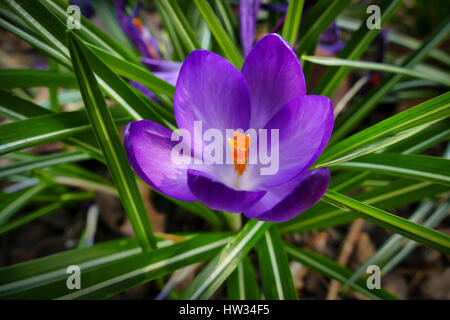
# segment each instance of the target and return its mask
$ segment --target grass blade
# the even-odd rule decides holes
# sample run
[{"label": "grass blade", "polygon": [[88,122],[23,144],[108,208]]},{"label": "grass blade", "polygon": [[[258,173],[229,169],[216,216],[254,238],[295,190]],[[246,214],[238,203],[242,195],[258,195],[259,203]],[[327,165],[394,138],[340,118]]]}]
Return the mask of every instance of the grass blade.
[{"label": "grass blade", "polygon": [[[357,125],[392,89],[404,76],[401,74],[396,74],[385,79],[382,83],[367,94],[361,104],[354,109],[349,109],[337,124],[338,128],[333,133],[333,135],[330,141],[332,143],[341,139]],[[450,30],[450,18],[441,24],[433,34],[429,36],[419,49],[414,52],[407,60],[402,63],[401,67],[406,68],[412,68],[425,58],[431,51],[435,47],[447,36]]]},{"label": "grass blade", "polygon": [[282,37],[290,43],[293,48],[297,39],[297,35],[302,15],[304,0],[293,0],[289,2],[288,11],[287,9],[286,18],[283,26],[282,33]]},{"label": "grass blade", "polygon": [[[372,41],[380,31],[380,29],[371,29],[367,28],[365,21],[362,21],[358,30],[358,31],[353,34],[350,40],[346,45],[343,50],[338,53],[337,57],[340,58],[350,60],[358,60],[367,49]],[[332,97],[337,88],[351,69],[348,67],[333,67],[335,68],[328,68],[315,87],[313,93],[316,94]],[[402,4],[403,0],[384,0],[380,3],[381,19],[380,25],[383,26],[389,21],[398,7]]]},{"label": "grass blade", "polygon": [[[291,258],[297,261],[315,271],[331,279],[333,279],[343,283],[353,274],[353,271],[341,265],[330,259],[316,253],[289,245],[286,247],[286,251]],[[350,286],[350,288],[372,299],[379,300],[396,300],[400,298],[383,289],[368,290],[365,279],[360,278]]]},{"label": "grass blade", "polygon": [[245,257],[238,265],[235,271],[233,271],[227,281],[227,291],[228,299],[233,300],[259,300],[261,297],[258,285],[255,271],[249,257]]},{"label": "grass blade", "polygon": [[127,213],[137,238],[144,250],[155,248],[156,244],[152,229],[133,174],[126,157],[124,148],[122,144],[112,117],[96,81],[93,72],[89,69],[87,60],[80,47],[80,43],[70,31],[67,35],[73,66],[91,125],[104,154],[107,164],[119,193],[123,205]]},{"label": "grass blade", "polygon": [[[343,159],[348,160],[367,153],[376,151],[402,140],[421,130],[420,126],[424,125],[428,125],[450,116],[450,92],[441,95],[391,117],[355,134],[348,138],[326,149],[318,161],[319,166],[325,166],[330,164],[332,160],[341,163]],[[412,134],[407,134],[409,129]]]},{"label": "grass blade", "polygon": [[328,190],[324,195],[323,200],[335,206],[343,206],[352,210],[356,214],[364,219],[377,225],[387,229],[428,246],[446,254],[450,254],[450,237],[442,233],[426,227],[419,225],[408,220],[397,216],[338,193],[331,190]]},{"label": "grass blade", "polygon": [[273,225],[264,235],[258,243],[257,248],[258,258],[263,286],[265,298],[269,300],[297,300],[298,298],[293,279],[290,269],[287,255],[285,251],[285,245],[278,230]]},{"label": "grass blade", "polygon": [[243,228],[213,260],[201,271],[184,292],[182,298],[191,300],[204,299],[208,299],[228,277],[256,243],[263,236],[265,231],[269,228],[271,224],[265,222],[253,220],[249,220]]},{"label": "grass blade", "polygon": [[351,161],[334,165],[330,168],[342,169],[354,171],[366,171],[376,173],[398,176],[413,179],[417,179],[441,184],[450,186],[450,160],[441,158],[422,155],[411,155],[392,153],[379,153],[377,154],[369,154]]},{"label": "grass blade", "polygon": [[450,86],[450,77],[446,75],[444,76],[431,74],[426,72],[418,71],[411,69],[388,64],[382,63],[363,61],[356,61],[337,58],[311,56],[303,55],[302,58],[303,60],[322,65],[331,66],[341,66],[350,67],[355,69],[372,70],[393,73],[416,78],[423,79],[431,80],[446,86]]},{"label": "grass blade", "polygon": [[76,80],[73,74],[68,72],[61,72],[45,70],[21,69],[0,69],[0,88],[4,89],[15,88],[45,87],[56,86],[66,88],[76,88],[77,86]]},{"label": "grass blade", "polygon": [[229,37],[217,18],[214,13],[214,12],[209,4],[206,0],[194,0],[195,5],[196,5],[204,19],[208,25],[212,33],[225,55],[225,57],[239,69],[241,68],[243,63],[243,59],[241,54],[235,45]]}]

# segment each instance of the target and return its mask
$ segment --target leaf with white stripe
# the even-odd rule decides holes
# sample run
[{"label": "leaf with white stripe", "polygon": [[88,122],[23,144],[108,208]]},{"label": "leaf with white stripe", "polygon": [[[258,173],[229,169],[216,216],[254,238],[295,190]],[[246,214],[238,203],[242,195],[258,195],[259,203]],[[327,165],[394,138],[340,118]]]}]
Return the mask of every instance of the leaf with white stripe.
[{"label": "leaf with white stripe", "polygon": [[258,243],[257,248],[258,257],[265,298],[269,300],[294,300],[298,299],[297,293],[294,284],[293,278],[290,270],[288,258],[285,249],[284,243],[278,230],[275,226],[272,226],[264,235]]},{"label": "leaf with white stripe", "polygon": [[249,220],[239,233],[235,237],[231,239],[227,246],[202,270],[185,291],[182,296],[183,299],[198,300],[208,299],[230,275],[236,268],[239,263],[248,253],[262,236],[266,230],[270,227],[271,223],[253,220]]},{"label": "leaf with white stripe", "polygon": [[261,298],[256,275],[254,268],[251,261],[249,257],[247,256],[240,262],[235,270],[230,276],[227,281],[227,293],[228,299],[233,300],[258,300]]},{"label": "leaf with white stripe", "polygon": [[394,153],[379,153],[377,154],[369,154],[350,161],[331,166],[331,168],[359,171],[366,171],[403,177],[406,178],[428,181],[450,186],[450,160],[441,158],[423,155],[417,155]]},{"label": "leaf with white stripe", "polygon": [[[164,245],[167,241],[158,241],[158,249],[143,253],[136,239],[122,239],[96,245],[92,247],[72,250],[0,269],[0,299],[98,299],[113,296],[130,288],[162,276],[191,264],[197,263],[212,258],[228,241],[227,235],[218,233],[195,236],[187,240],[174,244]],[[65,269],[70,265],[78,265],[81,270],[81,290],[68,290],[66,283],[68,276]]]}]

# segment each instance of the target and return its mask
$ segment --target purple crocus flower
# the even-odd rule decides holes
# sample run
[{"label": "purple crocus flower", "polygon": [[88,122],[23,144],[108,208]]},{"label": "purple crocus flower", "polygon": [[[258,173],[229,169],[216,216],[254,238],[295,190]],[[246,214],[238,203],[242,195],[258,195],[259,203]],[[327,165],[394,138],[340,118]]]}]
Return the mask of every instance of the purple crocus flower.
[{"label": "purple crocus flower", "polygon": [[[265,221],[281,222],[292,218],[313,205],[322,197],[328,186],[330,175],[328,168],[308,170],[323,151],[330,137],[334,123],[332,101],[324,96],[306,95],[304,75],[299,61],[290,45],[277,34],[269,34],[256,43],[248,55],[240,72],[224,58],[205,50],[195,50],[185,59],[176,86],[174,101],[175,118],[180,131],[189,133],[181,138],[159,124],[146,120],[131,122],[125,127],[124,142],[129,162],[138,176],[150,186],[171,197],[185,201],[200,201],[212,209],[238,213],[243,212],[247,217]],[[186,141],[198,133],[194,123],[200,121],[204,129],[213,128],[225,134],[227,130],[240,128],[245,132],[249,129],[255,129],[261,134],[260,129],[279,129],[279,168],[275,175],[261,175],[261,163],[251,164],[247,162],[249,145],[247,137],[243,148],[232,149],[234,163],[224,164],[192,164],[192,158],[203,158],[194,151],[194,157],[186,156],[186,162],[173,162],[172,153],[179,142],[173,140],[174,136]],[[271,143],[268,149],[272,152],[276,146]],[[235,137],[240,136],[239,131],[234,131]],[[233,140],[228,140],[233,148]]]}]

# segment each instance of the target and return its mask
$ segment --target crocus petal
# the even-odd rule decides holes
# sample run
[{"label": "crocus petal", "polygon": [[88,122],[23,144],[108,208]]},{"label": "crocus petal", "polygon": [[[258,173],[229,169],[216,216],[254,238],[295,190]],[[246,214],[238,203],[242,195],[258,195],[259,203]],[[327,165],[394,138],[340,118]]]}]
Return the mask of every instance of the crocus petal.
[{"label": "crocus petal", "polygon": [[282,222],[291,219],[300,213],[313,206],[324,194],[328,187],[330,176],[328,168],[322,168],[316,170],[308,171],[299,176],[287,183],[269,190],[261,200],[257,202],[254,206],[243,212],[248,217],[263,221]]},{"label": "crocus petal", "polygon": [[239,4],[240,33],[242,46],[243,50],[245,56],[247,56],[251,49],[255,38],[255,32],[257,21],[257,16],[259,8],[259,0],[241,0]]},{"label": "crocus petal", "polygon": [[[268,123],[265,127],[269,132],[274,129],[279,129],[279,171],[274,175],[261,175],[259,184],[265,187],[269,187],[279,185],[295,177],[307,169],[315,162],[326,146],[332,132],[334,121],[332,102],[329,98],[322,96],[308,95],[296,98],[285,105]],[[269,143],[272,141],[268,138]]]},{"label": "crocus petal", "polygon": [[197,198],[200,201],[212,209],[225,211],[233,213],[240,213],[254,205],[259,200],[263,197],[266,191],[262,190],[248,191],[236,190],[228,187],[207,174],[203,172],[191,169],[188,169],[188,184],[191,191]]},{"label": "crocus petal", "polygon": [[305,85],[305,81],[301,65],[293,50],[290,46],[283,38],[276,34],[269,34],[257,42],[247,57],[242,68],[242,72],[247,82],[250,93],[252,107],[251,114],[251,122],[250,127],[256,129],[262,128],[278,111],[282,106],[291,100],[306,93]]},{"label": "crocus petal", "polygon": [[180,69],[182,65],[183,64],[179,62],[160,59],[155,59],[146,57],[142,57],[144,58],[141,58],[141,62],[147,66],[152,71],[162,71],[164,72],[175,71],[179,72]]},{"label": "crocus petal", "polygon": [[124,142],[128,159],[132,167],[138,176],[145,182],[153,188],[171,197],[185,201],[196,201],[195,197],[189,190],[187,182],[187,164],[178,164],[173,161],[171,155],[173,149],[179,142],[171,140],[172,131],[148,120],[142,120],[129,123],[125,128],[124,137]]},{"label": "crocus petal", "polygon": [[242,128],[244,131],[248,128],[250,116],[250,99],[247,85],[241,73],[229,62],[216,54],[203,50],[194,50],[186,59],[180,71],[176,86],[174,98],[174,113],[179,128],[186,129],[194,139],[194,121],[202,121],[203,132],[210,128],[221,130]]}]

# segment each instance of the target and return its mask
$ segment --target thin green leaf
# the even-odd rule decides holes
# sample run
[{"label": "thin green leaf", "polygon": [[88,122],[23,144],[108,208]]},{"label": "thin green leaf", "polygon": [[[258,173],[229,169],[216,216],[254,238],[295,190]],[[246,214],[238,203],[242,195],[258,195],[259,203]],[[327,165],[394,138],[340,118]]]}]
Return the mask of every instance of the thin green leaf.
[{"label": "thin green leaf", "polygon": [[444,75],[438,74],[439,75],[432,74],[425,72],[418,71],[407,68],[397,66],[383,63],[363,61],[356,61],[344,59],[327,57],[320,57],[303,55],[302,58],[303,60],[322,65],[331,66],[343,66],[350,67],[355,69],[372,70],[392,73],[399,74],[416,78],[431,80],[445,85],[450,87],[450,78],[448,75]]},{"label": "thin green leaf", "polygon": [[226,58],[232,63],[239,69],[241,68],[243,63],[243,59],[241,54],[235,45],[229,37],[217,18],[208,2],[205,0],[193,0],[210,29],[217,42],[224,53]]},{"label": "thin green leaf", "polygon": [[[400,248],[404,240],[403,236],[396,234],[390,237],[377,251],[377,252],[364,262],[344,284],[343,286],[347,286],[353,283],[357,279],[365,273],[368,266],[373,265],[381,265],[381,262],[394,253]],[[409,220],[413,222],[419,223],[432,209],[434,204],[431,200],[427,200],[422,203],[410,217]]]},{"label": "thin green leaf", "polygon": [[37,210],[33,212],[22,216],[4,224],[0,226],[0,235],[15,229],[30,222],[42,217],[50,214],[59,209],[63,207],[64,203],[62,202],[56,202],[44,207]]},{"label": "thin green leaf", "polygon": [[288,11],[287,9],[286,18],[283,26],[282,33],[282,37],[290,43],[293,48],[297,39],[297,35],[300,24],[303,8],[304,0],[293,0],[289,2]]},{"label": "thin green leaf", "polygon": [[351,0],[325,0],[317,3],[316,6],[311,9],[304,21],[300,29],[299,40],[297,47],[297,54],[300,56],[306,52],[310,52],[315,46],[320,36],[338,15],[350,4]]},{"label": "thin green leaf", "polygon": [[18,211],[24,206],[34,197],[44,190],[47,186],[43,184],[38,184],[27,189],[10,194],[3,195],[2,200],[0,203],[0,225],[2,225],[14,215]]},{"label": "thin green leaf", "polygon": [[253,220],[249,220],[242,229],[228,244],[196,277],[182,295],[183,299],[197,300],[198,299],[208,299],[228,277],[256,243],[263,236],[265,231],[269,228],[271,224],[265,222]]},{"label": "thin green leaf", "polygon": [[258,259],[259,263],[265,298],[269,300],[297,300],[298,298],[293,279],[290,269],[287,255],[285,251],[285,245],[278,230],[273,225],[264,235],[258,243],[257,246]]},{"label": "thin green leaf", "polygon": [[[49,142],[58,141],[75,135],[79,133],[91,130],[86,114],[82,109],[82,111],[68,112],[45,115],[28,119],[0,125],[0,155],[10,152],[30,147]],[[115,121],[120,124],[123,124],[131,121],[131,117],[115,110]]]},{"label": "thin green leaf", "polygon": [[[351,38],[347,43],[343,50],[340,51],[336,57],[349,60],[358,60],[367,49],[380,30],[376,28],[372,29],[367,28],[366,21],[362,21],[358,30],[353,34]],[[316,94],[332,97],[337,88],[351,69],[348,67],[337,67],[328,69],[321,78],[315,87],[313,93]],[[401,4],[403,0],[383,0],[380,4],[381,18],[380,25],[383,26],[390,20],[396,10]]]},{"label": "thin green leaf", "polygon": [[0,168],[0,179],[8,176],[26,172],[31,169],[49,167],[57,164],[75,162],[90,159],[90,156],[86,154],[78,152],[62,152],[48,155],[44,155],[39,157],[27,160],[4,166]]},{"label": "thin green leaf", "polygon": [[231,274],[227,281],[227,291],[228,299],[233,300],[259,300],[261,297],[258,285],[255,271],[249,257],[245,257]]},{"label": "thin green leaf", "polygon": [[[389,210],[419,201],[426,197],[430,197],[447,191],[448,187],[440,185],[436,185],[429,182],[403,180],[399,180],[393,182],[386,186],[380,187],[355,195],[354,198],[366,204],[372,205],[385,210]],[[278,225],[282,233],[303,232],[314,230],[322,229],[353,221],[358,216],[353,213],[330,205],[322,201],[310,209],[302,213],[293,219]]]},{"label": "thin green leaf", "polygon": [[433,182],[449,186],[450,184],[450,160],[434,157],[422,155],[410,155],[394,153],[378,153],[376,154],[369,154],[347,162],[333,165],[331,168],[342,169],[354,171],[366,171],[403,177],[412,179],[416,179]]},{"label": "thin green leaf", "polygon": [[326,166],[334,162],[338,162],[347,161],[351,159],[386,147],[417,133],[428,125],[450,116],[450,91],[416,106],[371,126],[332,146],[326,149],[318,161],[319,166]]},{"label": "thin green leaf", "polygon": [[450,237],[442,233],[426,227],[419,225],[408,220],[371,206],[331,190],[329,190],[324,195],[323,200],[335,206],[343,206],[353,210],[353,212],[364,219],[381,227],[385,228],[430,247],[447,254],[450,254]]},{"label": "thin green leaf", "polygon": [[[300,248],[295,247],[291,245],[286,246],[287,253],[290,257],[317,272],[331,279],[333,279],[343,283],[352,275],[353,271],[350,270],[330,259],[316,253]],[[383,289],[379,289],[369,290],[366,284],[366,280],[360,278],[350,286],[350,288],[372,299],[381,300],[396,300],[400,298]]]},{"label": "thin green leaf", "polygon": [[[339,140],[343,137],[355,127],[394,87],[404,76],[401,74],[395,74],[385,79],[381,84],[370,91],[359,105],[353,109],[349,109],[343,116],[340,122],[337,123],[338,127],[333,133],[333,138],[329,141],[332,143]],[[412,54],[402,63],[401,67],[406,68],[412,68],[415,66],[427,56],[433,48],[437,46],[448,34],[450,30],[450,17],[440,25],[434,33],[429,36],[419,49]]]},{"label": "thin green leaf", "polygon": [[[382,274],[386,274],[401,262],[405,258],[409,255],[409,253],[417,247],[417,243],[410,240],[405,245],[399,252],[382,267],[381,272]],[[426,227],[433,228],[446,218],[449,215],[450,205],[448,201],[439,206],[430,216],[425,222],[424,225]]]},{"label": "thin green leaf", "polygon": [[57,86],[67,88],[76,88],[77,86],[76,80],[73,74],[68,72],[61,72],[45,70],[23,69],[0,69],[0,88],[4,89],[15,88],[44,87]]},{"label": "thin green leaf", "polygon": [[68,31],[67,36],[73,65],[85,106],[94,132],[101,147],[111,174],[119,193],[123,205],[127,213],[136,236],[144,250],[148,250],[155,247],[156,244],[151,226],[131,168],[126,158],[125,151],[119,136],[111,114],[102,95],[97,82],[93,73],[88,67],[88,63],[80,47],[80,41],[76,39],[74,34]]},{"label": "thin green leaf", "polygon": [[168,0],[155,0],[154,3],[159,12],[163,11],[166,13],[166,17],[170,19],[172,26],[177,34],[178,38],[184,47],[184,53],[187,54],[196,49],[201,49],[195,34],[190,25],[176,1]]}]

